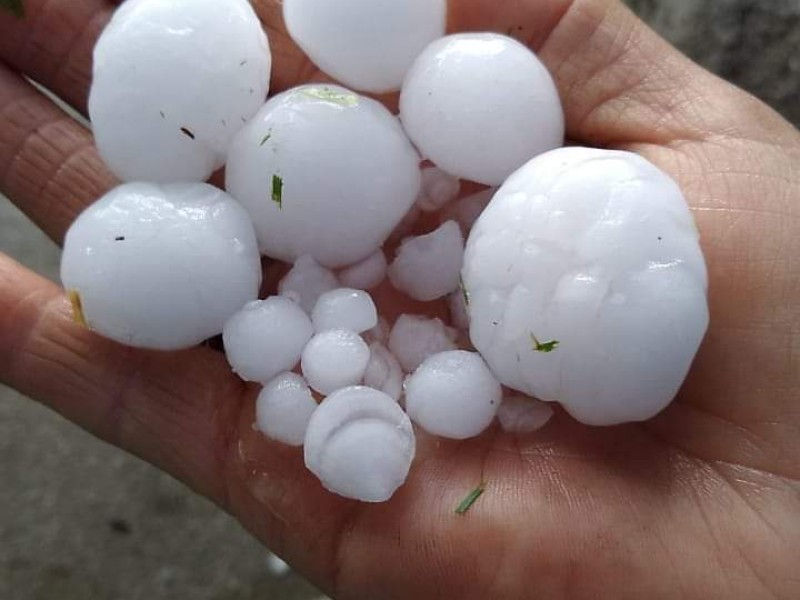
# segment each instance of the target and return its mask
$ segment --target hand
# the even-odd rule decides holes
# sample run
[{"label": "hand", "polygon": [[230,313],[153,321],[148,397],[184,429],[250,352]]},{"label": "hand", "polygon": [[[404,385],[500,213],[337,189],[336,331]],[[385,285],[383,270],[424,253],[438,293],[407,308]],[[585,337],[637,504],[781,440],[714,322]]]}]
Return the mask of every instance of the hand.
[{"label": "hand", "polygon": [[[800,596],[797,558],[800,554],[800,261],[800,134],[766,106],[694,65],[650,31],[616,0],[451,0],[450,28],[508,32],[534,47],[553,72],[564,101],[569,137],[579,143],[637,151],[677,178],[695,212],[710,270],[711,329],[677,402],[648,423],[599,430],[579,425],[561,413],[540,433],[518,438],[493,430],[477,440],[456,443],[424,439],[408,484],[386,505],[361,505],[328,494],[303,467],[301,452],[268,441],[251,429],[255,389],[238,381],[221,355],[203,348],[170,355],[139,351],[115,345],[74,324],[61,289],[0,256],[0,380],[43,402],[104,439],[141,456],[217,502],[302,573],[337,598],[703,598],[795,598]],[[85,111],[92,45],[114,6],[104,0],[26,0],[27,18],[0,17],[0,189],[57,241],[79,211],[115,183],[93,149],[90,133],[65,116],[21,77],[26,75],[43,83],[80,110]],[[282,31],[279,0],[253,1],[271,36],[277,70],[273,88],[281,89],[320,76]],[[457,503],[483,479],[488,482],[485,494],[464,517],[453,514]]]}]

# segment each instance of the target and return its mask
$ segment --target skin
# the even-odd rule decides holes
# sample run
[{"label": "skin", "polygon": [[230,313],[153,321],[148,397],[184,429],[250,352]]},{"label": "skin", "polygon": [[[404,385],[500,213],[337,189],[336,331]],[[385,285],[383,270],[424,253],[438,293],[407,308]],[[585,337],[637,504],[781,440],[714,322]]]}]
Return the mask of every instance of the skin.
[{"label": "skin", "polygon": [[[233,377],[223,356],[205,348],[167,355],[118,347],[73,323],[63,291],[4,256],[0,257],[0,380],[47,405],[102,438],[165,469],[239,518],[257,537],[335,598],[659,598],[800,598],[800,443],[800,167],[800,134],[765,105],[697,67],[656,36],[618,2],[610,0],[452,0],[450,29],[510,32],[539,52],[554,75],[565,104],[569,137],[581,143],[637,151],[677,178],[694,210],[710,269],[711,328],[681,395],[662,415],[648,422],[598,430],[581,426],[560,412],[542,432],[520,438],[493,431],[461,444],[422,439],[409,483],[386,505],[362,505],[327,494],[303,467],[301,452],[265,440],[251,429],[256,391]],[[88,131],[69,120],[19,76],[24,74],[42,82],[80,110],[85,110],[92,45],[113,7],[102,0],[26,0],[27,18],[0,17],[0,189],[57,241],[79,210],[115,183],[98,158]],[[276,58],[276,89],[321,77],[284,35],[278,0],[253,2],[270,34]],[[487,490],[465,516],[455,516],[454,507],[484,478]]]}]

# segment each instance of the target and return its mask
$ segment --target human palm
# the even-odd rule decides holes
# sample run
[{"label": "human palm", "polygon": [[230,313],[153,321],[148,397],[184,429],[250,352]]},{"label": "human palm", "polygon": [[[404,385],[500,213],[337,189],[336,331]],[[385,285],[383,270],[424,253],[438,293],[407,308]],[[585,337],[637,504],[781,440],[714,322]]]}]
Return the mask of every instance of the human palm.
[{"label": "human palm", "polygon": [[[336,598],[747,598],[800,596],[800,581],[795,574],[800,554],[800,282],[800,134],[761,103],[696,67],[654,35],[615,0],[451,0],[450,30],[492,30],[511,34],[534,47],[553,72],[564,101],[569,139],[585,144],[637,151],[678,179],[696,216],[710,270],[711,328],[680,396],[665,412],[647,423],[601,429],[582,426],[560,412],[544,430],[529,436],[512,436],[493,429],[476,440],[453,442],[422,437],[409,482],[386,505],[359,504],[328,494],[303,467],[301,452],[270,442],[251,428],[256,390],[236,379],[222,355],[204,347],[171,355],[123,348],[73,324],[62,290],[0,256],[0,380],[42,401],[99,436],[146,459],[218,502],[275,551]],[[57,241],[80,210],[115,183],[93,149],[90,137],[19,76],[36,78],[80,110],[85,110],[92,45],[114,5],[102,0],[26,0],[26,20],[0,14],[0,19],[0,148],[0,188]],[[253,1],[270,34],[276,61],[274,89],[321,77],[282,31],[279,0]],[[454,514],[458,502],[483,480],[487,491],[465,516]]]}]

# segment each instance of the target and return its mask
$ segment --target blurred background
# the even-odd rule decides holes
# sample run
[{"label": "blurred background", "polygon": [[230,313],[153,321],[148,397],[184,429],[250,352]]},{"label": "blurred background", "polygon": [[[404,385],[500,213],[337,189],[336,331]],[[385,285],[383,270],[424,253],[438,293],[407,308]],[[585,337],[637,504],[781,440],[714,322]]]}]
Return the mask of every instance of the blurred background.
[{"label": "blurred background", "polygon": [[[226,515],[167,476],[140,461],[102,443],[38,405],[0,386],[0,598],[7,600],[163,600],[179,598],[198,600],[309,600],[320,598],[320,593],[296,575],[284,572],[268,552]],[[713,71],[756,94],[796,124],[800,124],[800,0],[626,0],[635,11],[683,51]],[[4,199],[0,197],[0,249],[41,274],[57,279],[59,250]]]}]

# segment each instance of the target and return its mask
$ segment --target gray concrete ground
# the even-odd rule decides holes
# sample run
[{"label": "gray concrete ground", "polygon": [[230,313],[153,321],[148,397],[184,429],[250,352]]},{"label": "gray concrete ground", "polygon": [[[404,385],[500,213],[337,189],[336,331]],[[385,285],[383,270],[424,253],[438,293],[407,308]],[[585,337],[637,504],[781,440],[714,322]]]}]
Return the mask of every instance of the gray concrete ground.
[{"label": "gray concrete ground", "polygon": [[[190,598],[194,600],[309,599],[319,595],[297,576],[273,577],[267,567],[268,552],[240,528],[231,518],[148,465],[100,442],[45,409],[0,386],[0,598],[7,600],[148,600]],[[798,125],[800,116],[800,0],[628,0],[634,8],[687,53],[715,71],[744,86],[772,104]],[[40,273],[56,278],[59,251],[4,199],[0,198],[0,249]]]}]

